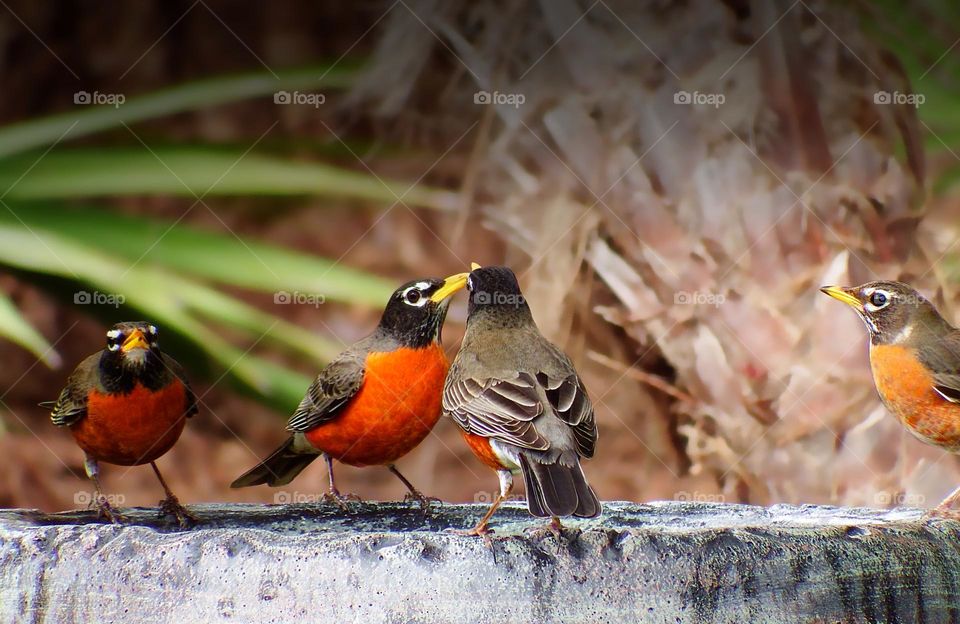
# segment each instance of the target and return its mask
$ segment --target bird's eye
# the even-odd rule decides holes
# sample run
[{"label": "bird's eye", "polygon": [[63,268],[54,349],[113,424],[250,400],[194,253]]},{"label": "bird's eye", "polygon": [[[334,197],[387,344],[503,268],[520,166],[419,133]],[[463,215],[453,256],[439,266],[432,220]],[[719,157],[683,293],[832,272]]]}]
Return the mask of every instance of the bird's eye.
[{"label": "bird's eye", "polygon": [[877,291],[870,295],[870,303],[876,308],[880,308],[886,305],[888,301],[887,295],[883,292]]},{"label": "bird's eye", "polygon": [[412,305],[417,305],[420,301],[422,297],[422,293],[416,289],[412,289],[406,292],[404,297],[406,302]]}]

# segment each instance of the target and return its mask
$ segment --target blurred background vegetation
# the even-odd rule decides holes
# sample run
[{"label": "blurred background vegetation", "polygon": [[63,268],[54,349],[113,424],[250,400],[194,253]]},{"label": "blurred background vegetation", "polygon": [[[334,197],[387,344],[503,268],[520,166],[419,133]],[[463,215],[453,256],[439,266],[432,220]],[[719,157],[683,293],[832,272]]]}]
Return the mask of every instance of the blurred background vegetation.
[{"label": "blurred background vegetation", "polygon": [[[371,329],[391,288],[408,278],[462,271],[468,262],[509,263],[522,274],[542,327],[573,354],[598,402],[602,453],[588,468],[604,498],[698,497],[763,502],[807,500],[875,504],[879,493],[910,491],[916,463],[940,461],[938,454],[912,448],[909,461],[853,452],[865,488],[851,486],[857,476],[789,481],[800,464],[844,472],[843,444],[877,409],[857,349],[846,377],[831,376],[837,418],[821,414],[807,427],[780,398],[797,390],[796,359],[815,370],[836,364],[838,355],[805,347],[818,336],[805,321],[814,305],[823,324],[846,312],[818,305],[811,294],[819,277],[913,276],[949,306],[956,291],[955,208],[960,160],[958,104],[960,9],[949,3],[750,2],[632,3],[339,3],[271,2],[64,3],[52,7],[14,1],[0,10],[0,74],[7,96],[0,105],[0,255],[1,448],[13,459],[0,468],[0,504],[65,509],[84,485],[80,453],[35,403],[54,397],[76,361],[102,347],[104,329],[117,319],[148,318],[162,327],[164,347],[188,368],[203,401],[201,415],[166,459],[173,487],[184,500],[274,500],[266,488],[229,493],[225,485],[283,438],[283,422],[325,361]],[[451,500],[481,499],[495,481],[466,451],[448,422],[403,464],[419,488]],[[685,292],[703,292],[764,308],[790,339],[766,349],[758,321],[729,304],[725,330],[711,332],[716,305],[672,317],[665,309]],[[341,469],[344,488],[375,499],[403,496],[385,470]],[[112,469],[106,483],[133,504],[154,503],[148,471]],[[725,93],[726,103],[712,112],[680,107],[669,97],[679,90]],[[525,94],[522,107],[476,105],[476,91]],[[317,465],[291,487],[306,495],[323,491],[325,474]],[[461,303],[451,312],[445,343],[454,353],[465,314]],[[882,106],[877,93],[921,94],[922,106]],[[884,424],[867,438],[876,447],[901,434]],[[729,373],[733,398],[712,386]],[[761,243],[774,230],[782,246]],[[747,344],[763,356],[742,359]]]}]

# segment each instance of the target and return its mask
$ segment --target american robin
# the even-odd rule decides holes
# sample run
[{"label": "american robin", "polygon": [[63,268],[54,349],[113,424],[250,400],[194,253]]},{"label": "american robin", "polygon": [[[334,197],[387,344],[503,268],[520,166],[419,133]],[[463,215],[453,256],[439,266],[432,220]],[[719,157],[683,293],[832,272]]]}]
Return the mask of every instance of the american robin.
[{"label": "american robin", "polygon": [[230,487],[237,488],[263,484],[278,486],[287,484],[318,456],[322,455],[327,463],[329,478],[329,497],[343,507],[347,498],[335,486],[333,459],[352,466],[385,465],[409,489],[409,496],[425,507],[430,503],[398,470],[394,463],[424,440],[439,420],[442,386],[450,363],[441,344],[441,330],[451,295],[463,287],[467,273],[444,279],[424,279],[408,282],[394,292],[387,303],[378,326],[372,334],[352,345],[326,366],[313,383],[297,409],[287,423],[288,439],[266,459],[234,481]]},{"label": "american robin", "polygon": [[481,462],[498,472],[500,492],[478,524],[464,534],[484,535],[491,531],[487,526],[491,516],[512,491],[514,473],[523,473],[529,510],[535,517],[552,517],[552,526],[559,530],[559,516],[596,517],[602,512],[599,500],[587,482],[579,461],[593,456],[598,433],[591,401],[569,358],[539,332],[513,272],[507,267],[474,267],[466,281],[469,297],[466,330],[462,345],[452,365],[443,390],[443,410],[460,426],[464,439]]},{"label": "american robin", "polygon": [[106,334],[106,348],[84,359],[73,372],[52,408],[51,419],[54,425],[69,428],[75,440],[85,454],[85,471],[95,485],[99,513],[112,522],[120,519],[103,494],[99,479],[98,462],[127,466],[150,464],[167,496],[160,504],[161,512],[175,517],[182,527],[194,520],[167,485],[155,462],[173,446],[182,433],[186,419],[197,412],[196,400],[181,366],[159,348],[159,333],[156,325],[141,321],[117,323]]},{"label": "american robin", "polygon": [[[960,332],[941,317],[933,305],[908,285],[899,282],[876,281],[848,288],[831,286],[821,288],[822,292],[851,306],[865,323],[870,336],[870,361],[876,388],[885,405],[913,435],[922,441],[955,453],[960,452]],[[950,507],[960,496],[959,487],[931,511],[940,515],[950,515]]]}]

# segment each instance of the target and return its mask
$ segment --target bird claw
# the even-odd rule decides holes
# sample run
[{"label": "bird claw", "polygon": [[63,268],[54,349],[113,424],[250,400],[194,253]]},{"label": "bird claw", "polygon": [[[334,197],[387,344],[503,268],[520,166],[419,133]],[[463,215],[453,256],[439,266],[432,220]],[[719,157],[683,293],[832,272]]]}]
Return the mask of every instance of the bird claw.
[{"label": "bird claw", "polygon": [[487,548],[493,550],[493,538],[494,530],[485,524],[481,524],[467,530],[450,528],[446,529],[446,532],[456,535],[468,537],[481,537],[483,540]]},{"label": "bird claw", "polygon": [[429,515],[431,512],[431,505],[435,502],[438,506],[442,505],[442,501],[439,498],[427,496],[418,491],[408,492],[403,499],[406,502],[419,504],[421,510],[424,515]]},{"label": "bird claw", "polygon": [[549,534],[558,540],[558,541],[564,539],[564,532],[565,528],[557,518],[552,518],[550,522],[544,526],[538,526],[529,528],[525,530],[529,537],[539,539]]},{"label": "bird claw", "polygon": [[938,518],[956,521],[960,521],[960,510],[944,507],[937,507],[927,511],[925,515],[928,518]]},{"label": "bird claw", "polygon": [[363,499],[357,495],[351,493],[343,494],[337,490],[333,490],[326,493],[322,496],[323,503],[333,504],[337,505],[343,512],[348,513],[350,511],[348,503],[353,502],[362,503]]},{"label": "bird claw", "polygon": [[95,508],[97,513],[97,518],[102,518],[113,524],[119,524],[125,521],[125,518],[114,509],[109,503],[107,499],[104,495],[99,495],[90,502],[88,508]]},{"label": "bird claw", "polygon": [[174,495],[159,501],[158,518],[162,519],[167,517],[171,517],[175,518],[179,526],[184,529],[189,528],[195,525],[199,522],[198,518],[194,515],[184,506],[179,501]]}]

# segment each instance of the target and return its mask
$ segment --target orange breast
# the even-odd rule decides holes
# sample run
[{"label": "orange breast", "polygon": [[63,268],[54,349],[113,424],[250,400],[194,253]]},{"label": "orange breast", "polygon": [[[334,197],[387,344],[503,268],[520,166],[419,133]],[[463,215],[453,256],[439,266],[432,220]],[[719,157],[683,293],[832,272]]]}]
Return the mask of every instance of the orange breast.
[{"label": "orange breast", "polygon": [[121,465],[140,465],[154,460],[168,451],[181,435],[185,423],[186,395],[185,388],[178,379],[159,391],[149,391],[138,383],[131,392],[124,394],[105,394],[95,391],[88,393],[87,415],[71,427],[76,442],[88,455],[100,461]]},{"label": "orange breast", "polygon": [[392,463],[413,449],[430,433],[441,415],[441,401],[443,384],[449,365],[445,352],[438,344],[419,349],[404,348],[389,352],[368,354],[365,363],[365,376],[361,388],[343,411],[333,420],[306,432],[305,436],[312,445],[344,463],[356,466],[381,465]]},{"label": "orange breast", "polygon": [[461,431],[462,436],[472,451],[478,459],[487,466],[495,470],[502,470],[507,469],[499,459],[490,444],[490,440],[485,437]]},{"label": "orange breast", "polygon": [[920,363],[911,350],[896,345],[878,345],[871,348],[870,355],[871,365],[877,389],[884,403],[913,434],[924,442],[954,451],[960,450],[960,406],[944,399],[933,388],[933,377]]}]

